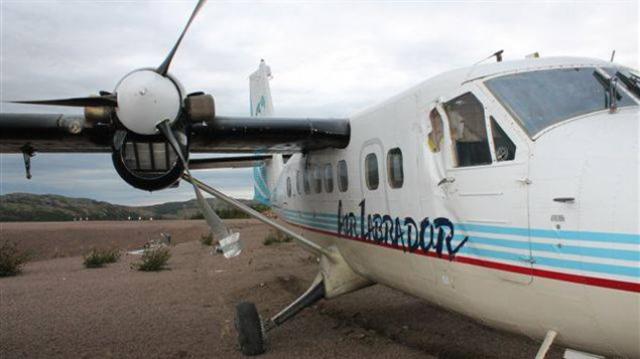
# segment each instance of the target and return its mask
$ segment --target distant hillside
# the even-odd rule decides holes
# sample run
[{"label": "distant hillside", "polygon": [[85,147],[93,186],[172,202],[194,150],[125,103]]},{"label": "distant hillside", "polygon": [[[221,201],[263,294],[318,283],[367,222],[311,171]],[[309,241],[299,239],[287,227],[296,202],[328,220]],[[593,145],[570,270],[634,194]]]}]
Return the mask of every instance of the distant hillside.
[{"label": "distant hillside", "polygon": [[[13,193],[0,196],[0,222],[17,221],[72,221],[78,218],[87,218],[91,220],[116,220],[137,219],[138,217],[158,219],[183,219],[202,218],[195,199],[183,202],[169,202],[161,204],[148,206],[125,206],[83,198],[74,198],[57,195],[42,195],[23,193]],[[215,199],[209,198],[208,202],[222,218],[242,218],[247,216],[242,213]],[[266,209],[254,201],[242,200],[241,201],[259,210]]]}]

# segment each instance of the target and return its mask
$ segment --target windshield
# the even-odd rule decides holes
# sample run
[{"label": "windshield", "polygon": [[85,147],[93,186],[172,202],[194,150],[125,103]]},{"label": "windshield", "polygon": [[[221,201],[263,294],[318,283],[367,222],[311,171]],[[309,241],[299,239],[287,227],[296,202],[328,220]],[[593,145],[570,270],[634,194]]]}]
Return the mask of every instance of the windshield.
[{"label": "windshield", "polygon": [[[502,76],[487,80],[485,84],[493,94],[521,123],[529,135],[533,137],[547,127],[570,118],[601,110],[607,109],[609,104],[609,96],[608,85],[604,84],[593,66],[584,68],[557,69],[526,72]],[[636,106],[638,104],[625,93],[620,90],[617,94],[617,107]]]}]

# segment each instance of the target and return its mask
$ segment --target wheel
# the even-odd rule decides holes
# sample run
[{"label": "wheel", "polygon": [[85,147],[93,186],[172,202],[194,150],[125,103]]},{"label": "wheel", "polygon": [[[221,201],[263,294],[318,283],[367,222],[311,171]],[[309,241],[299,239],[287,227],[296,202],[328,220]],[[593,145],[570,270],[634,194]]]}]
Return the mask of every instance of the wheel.
[{"label": "wheel", "polygon": [[262,354],[265,350],[263,333],[261,320],[257,311],[255,304],[248,302],[241,302],[236,307],[236,313],[235,324],[238,335],[238,342],[241,351],[244,355],[251,356]]}]

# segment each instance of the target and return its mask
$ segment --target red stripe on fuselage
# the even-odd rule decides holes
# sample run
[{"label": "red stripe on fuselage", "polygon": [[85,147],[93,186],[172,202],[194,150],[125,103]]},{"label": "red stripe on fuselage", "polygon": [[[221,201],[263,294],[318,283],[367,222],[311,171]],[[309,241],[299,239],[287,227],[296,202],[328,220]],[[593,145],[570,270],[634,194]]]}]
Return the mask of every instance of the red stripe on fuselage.
[{"label": "red stripe on fuselage", "polygon": [[[509,264],[468,257],[457,255],[452,259],[449,255],[445,254],[439,256],[434,252],[425,252],[420,249],[411,253],[425,256],[447,260],[451,260],[458,263],[466,264],[504,271],[529,275],[568,282],[588,285],[625,291],[640,293],[640,283],[627,282],[601,278],[578,275],[547,270],[523,267]],[[315,232],[335,237],[338,237],[392,249],[406,251],[406,249],[393,246],[387,243],[378,243],[356,237],[348,236],[307,226],[302,225],[284,220],[288,224]]]}]

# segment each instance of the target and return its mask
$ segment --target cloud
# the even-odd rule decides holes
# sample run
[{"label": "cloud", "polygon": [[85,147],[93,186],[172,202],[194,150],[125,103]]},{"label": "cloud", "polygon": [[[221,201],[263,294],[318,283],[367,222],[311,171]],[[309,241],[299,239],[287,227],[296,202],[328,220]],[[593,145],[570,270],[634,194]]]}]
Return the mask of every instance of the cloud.
[{"label": "cloud", "polygon": [[[638,68],[638,1],[493,1],[357,2],[353,1],[259,2],[216,1],[208,3],[194,23],[175,58],[171,70],[189,92],[202,90],[215,95],[218,112],[225,115],[246,115],[248,111],[248,77],[263,57],[273,69],[272,91],[277,114],[284,116],[326,117],[345,116],[383,100],[427,78],[447,70],[470,65],[500,49],[505,49],[505,60],[521,58],[537,50],[544,56],[582,56],[608,59],[612,50],[617,49],[616,62]],[[133,69],[158,65],[172,46],[196,2],[187,1],[98,1],[1,1],[0,6],[0,100],[82,96],[102,90],[112,90],[120,78]],[[48,191],[132,203],[190,195],[186,186],[149,195],[130,188],[117,177],[108,157],[41,155],[34,160],[34,181],[24,181],[20,155],[2,155],[2,191]],[[250,192],[250,171],[241,170],[206,175],[226,191],[245,195]],[[65,108],[45,108],[0,104],[1,112],[28,111],[70,113],[78,110]]]}]

